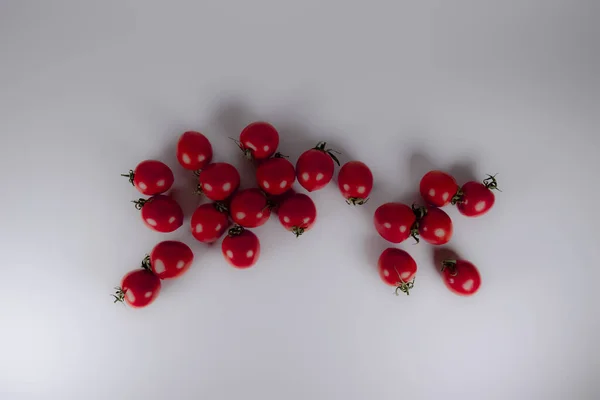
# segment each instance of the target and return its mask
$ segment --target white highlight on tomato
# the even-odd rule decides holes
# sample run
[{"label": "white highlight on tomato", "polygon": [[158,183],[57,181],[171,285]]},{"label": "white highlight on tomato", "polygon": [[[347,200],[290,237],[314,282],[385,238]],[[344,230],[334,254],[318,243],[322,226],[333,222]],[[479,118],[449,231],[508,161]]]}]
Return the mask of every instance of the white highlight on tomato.
[{"label": "white highlight on tomato", "polygon": [[403,233],[406,232],[407,228],[405,225],[403,225],[399,227],[399,231]]},{"label": "white highlight on tomato", "polygon": [[162,179],[156,182],[156,186],[160,187],[164,187],[166,182],[164,181],[166,180]]},{"label": "white highlight on tomato", "polygon": [[223,184],[222,188],[224,192],[225,191],[229,191],[230,190],[232,186],[231,183],[227,182],[228,183]]},{"label": "white highlight on tomato", "polygon": [[149,225],[153,226],[157,226],[157,224],[156,220],[155,220],[151,218],[147,218],[146,221]]},{"label": "white highlight on tomato", "polygon": [[248,250],[246,254],[247,258],[249,258],[253,257],[254,253],[253,250]]},{"label": "white highlight on tomato", "polygon": [[474,284],[474,282],[472,279],[468,279],[463,283],[462,287],[465,291],[469,291],[473,288]]},{"label": "white highlight on tomato", "polygon": [[409,277],[410,277],[411,273],[410,271],[404,271],[404,272],[400,274],[400,278],[404,281],[407,282]]},{"label": "white highlight on tomato", "polygon": [[319,181],[323,179],[324,178],[324,174],[320,173],[319,172],[316,176],[316,180]]},{"label": "white highlight on tomato", "polygon": [[257,213],[256,217],[258,218],[262,218],[263,217],[263,213],[262,212],[258,212],[260,213]]},{"label": "white highlight on tomato", "polygon": [[189,164],[191,163],[191,159],[189,155],[186,153],[185,153],[182,155],[182,159],[185,164]]},{"label": "white highlight on tomato", "polygon": [[308,181],[310,179],[310,175],[306,172],[305,171],[302,175],[302,179],[305,181]]},{"label": "white highlight on tomato", "polygon": [[207,183],[203,183],[205,184],[202,184],[203,189],[207,191],[212,191],[212,189],[213,189],[211,185]]},{"label": "white highlight on tomato", "polygon": [[165,265],[163,261],[159,259],[158,259],[154,261],[153,266],[155,268],[153,268],[156,273],[159,274],[165,271],[166,269]]},{"label": "white highlight on tomato", "polygon": [[362,186],[360,186],[357,188],[357,192],[360,194],[362,194],[366,192],[366,187]]},{"label": "white highlight on tomato", "polygon": [[305,217],[303,220],[304,223],[306,223],[310,222],[310,217]]},{"label": "white highlight on tomato", "polygon": [[136,298],[132,291],[131,290],[127,290],[126,295],[130,303],[134,303],[136,299]]},{"label": "white highlight on tomato", "polygon": [[203,230],[203,225],[199,223],[197,224],[195,229],[197,233],[201,233]]},{"label": "white highlight on tomato", "polygon": [[227,258],[228,256],[231,260],[233,257],[233,252],[231,250],[227,250],[226,252]]},{"label": "white highlight on tomato", "polygon": [[436,230],[435,228],[434,234],[436,237],[441,238],[445,235],[445,230],[441,228],[437,228]]},{"label": "white highlight on tomato", "polygon": [[176,264],[176,268],[178,269],[182,269],[185,265],[185,261],[181,260]]},{"label": "white highlight on tomato", "polygon": [[270,183],[269,185],[268,181],[264,180],[266,181],[263,181],[263,185],[266,189],[270,188]]},{"label": "white highlight on tomato", "polygon": [[176,218],[177,217],[172,216],[171,218],[170,216],[169,223],[171,223],[175,222]]},{"label": "white highlight on tomato", "polygon": [[247,147],[255,151],[258,149],[250,142],[248,141],[245,143],[246,147]]},{"label": "white highlight on tomato", "polygon": [[267,145],[266,144],[263,148],[264,151],[269,151],[269,146]]},{"label": "white highlight on tomato", "polygon": [[244,219],[246,216],[247,215],[243,212],[237,212],[236,214],[236,218],[240,220]]},{"label": "white highlight on tomato", "polygon": [[428,194],[431,196],[435,196],[435,188],[434,190],[433,188],[429,190]]},{"label": "white highlight on tomato", "polygon": [[448,200],[448,199],[450,195],[448,192],[444,192],[446,193],[443,193],[442,198],[444,201]]},{"label": "white highlight on tomato", "polygon": [[383,274],[386,278],[387,277],[391,274],[390,273],[387,269],[383,269]]},{"label": "white highlight on tomato", "polygon": [[217,232],[221,229],[222,225],[220,224],[219,224],[215,227],[215,231],[217,231]]},{"label": "white highlight on tomato", "polygon": [[345,191],[349,191],[350,187],[348,184],[344,184],[343,187]]},{"label": "white highlight on tomato", "polygon": [[139,182],[138,185],[140,189],[145,190],[147,189],[147,185],[143,182]]},{"label": "white highlight on tomato", "polygon": [[382,225],[384,225],[384,227],[389,229],[390,227],[391,229],[391,223],[387,222],[386,222]]},{"label": "white highlight on tomato", "polygon": [[280,183],[279,187],[280,185],[280,188],[285,188],[286,184],[287,186],[287,182],[288,181],[284,180]]},{"label": "white highlight on tomato", "polygon": [[153,293],[150,291],[149,291],[145,293],[145,298],[149,298],[151,297]]},{"label": "white highlight on tomato", "polygon": [[486,206],[486,202],[484,201],[480,201],[474,206],[475,210],[479,212],[483,210]]},{"label": "white highlight on tomato", "polygon": [[205,160],[206,158],[204,154],[200,154],[199,156],[198,154],[198,161],[201,162]]},{"label": "white highlight on tomato", "polygon": [[284,222],[288,223],[290,222],[290,218],[286,216],[285,215],[283,219],[284,221]]}]

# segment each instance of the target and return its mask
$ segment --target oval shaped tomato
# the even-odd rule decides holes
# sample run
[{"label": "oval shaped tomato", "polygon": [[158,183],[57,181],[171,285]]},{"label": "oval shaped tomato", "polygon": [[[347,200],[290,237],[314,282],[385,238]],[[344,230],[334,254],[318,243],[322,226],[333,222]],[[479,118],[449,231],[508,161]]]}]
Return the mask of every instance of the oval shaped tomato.
[{"label": "oval shaped tomato", "polygon": [[227,211],[224,207],[217,203],[209,203],[201,205],[196,209],[191,218],[191,231],[195,239],[203,243],[212,243],[218,240],[225,232],[228,228],[230,224]]},{"label": "oval shaped tomato", "polygon": [[242,130],[238,144],[239,146],[245,154],[247,158],[259,160],[260,159],[266,159],[272,156],[276,151],[279,144],[279,135],[276,129],[271,124],[264,122],[253,122],[247,126]]},{"label": "oval shaped tomato", "polygon": [[391,286],[396,286],[396,296],[399,290],[409,295],[409,291],[414,287],[414,281],[417,270],[417,265],[414,259],[406,251],[395,248],[387,248],[380,256],[378,262],[378,269],[382,280],[387,284]]},{"label": "oval shaped tomato", "polygon": [[350,161],[342,166],[338,174],[338,186],[340,191],[348,204],[355,205],[363,205],[367,200],[373,186],[373,176],[367,165],[359,161]]},{"label": "oval shaped tomato", "polygon": [[243,227],[252,228],[264,225],[268,220],[271,214],[271,207],[264,193],[260,190],[256,188],[252,188],[239,191],[232,198],[230,206],[230,214],[233,222]]},{"label": "oval shaped tomato", "polygon": [[458,295],[465,296],[469,296],[474,294],[479,290],[481,283],[481,278],[478,269],[471,262],[464,260],[444,260],[442,263],[442,277],[449,290]]},{"label": "oval shaped tomato", "polygon": [[280,222],[284,228],[293,233],[298,237],[306,231],[310,230],[316,221],[317,215],[316,206],[310,197],[304,194],[296,193],[291,195],[281,203],[278,212]]},{"label": "oval shaped tomato", "polygon": [[152,250],[148,259],[152,272],[161,279],[177,278],[187,271],[190,267],[193,261],[194,257],[192,250],[186,244],[179,241],[164,241],[157,244]]},{"label": "oval shaped tomato", "polygon": [[304,188],[310,192],[321,189],[327,185],[332,179],[334,171],[334,162],[340,165],[339,161],[335,155],[333,149],[326,149],[326,142],[319,142],[315,148],[305,151],[298,159],[296,166],[296,174],[298,181]]},{"label": "oval shaped tomato", "polygon": [[384,204],[377,208],[374,215],[374,222],[375,228],[381,237],[392,243],[401,243],[415,233],[414,225],[416,221],[416,217],[411,207],[401,203],[390,202]]},{"label": "oval shaped tomato", "polygon": [[450,175],[444,172],[437,170],[433,170],[424,175],[420,182],[420,192],[422,197],[426,203],[438,207],[442,207],[450,203],[455,195],[457,194],[459,188],[454,178]]},{"label": "oval shaped tomato", "polygon": [[198,170],[202,169],[212,161],[213,151],[212,146],[209,141],[202,133],[194,131],[187,131],[180,136],[177,145],[177,158],[182,167],[188,170]]},{"label": "oval shaped tomato", "polygon": [[263,161],[256,169],[256,177],[259,187],[267,193],[273,195],[279,195],[284,193],[292,187],[296,176],[293,164],[281,155],[276,154],[275,157]]},{"label": "oval shaped tomato", "polygon": [[240,184],[240,176],[238,171],[232,164],[219,162],[207,166],[199,173],[199,189],[208,199],[215,201],[220,201],[225,200],[233,194],[238,188]]},{"label": "oval shaped tomato", "polygon": [[423,215],[418,222],[418,231],[421,238],[432,245],[439,245],[446,244],[451,239],[453,232],[453,226],[451,218],[445,212],[438,208],[434,207],[423,207]]},{"label": "oval shaped tomato", "polygon": [[260,254],[260,243],[258,238],[254,233],[239,226],[237,226],[230,229],[228,234],[222,242],[222,252],[228,263],[234,267],[242,269],[252,267],[257,261]]},{"label": "oval shaped tomato", "polygon": [[162,193],[170,189],[174,181],[174,177],[170,168],[165,164],[156,160],[146,160],[139,163],[134,170],[130,170],[128,174],[122,174],[121,176],[128,177],[131,184],[141,193],[145,195],[153,195]]},{"label": "oval shaped tomato", "polygon": [[457,195],[456,204],[459,212],[464,215],[470,217],[476,217],[481,216],[488,212],[491,209],[495,202],[495,196],[492,190],[498,190],[497,183],[495,176],[488,175],[488,177],[482,183],[474,181],[466,182],[460,189]]},{"label": "oval shaped tomato", "polygon": [[145,307],[152,303],[160,293],[161,285],[160,279],[150,271],[145,269],[136,269],[126,274],[122,279],[120,287],[116,287],[116,293],[112,295],[115,298],[114,303],[119,302],[125,302],[132,307],[137,308]]},{"label": "oval shaped tomato", "polygon": [[183,211],[177,202],[169,196],[163,195],[156,195],[148,199],[140,199],[134,202],[138,210],[141,210],[141,216],[146,226],[155,231],[163,233],[173,232],[183,224]]}]

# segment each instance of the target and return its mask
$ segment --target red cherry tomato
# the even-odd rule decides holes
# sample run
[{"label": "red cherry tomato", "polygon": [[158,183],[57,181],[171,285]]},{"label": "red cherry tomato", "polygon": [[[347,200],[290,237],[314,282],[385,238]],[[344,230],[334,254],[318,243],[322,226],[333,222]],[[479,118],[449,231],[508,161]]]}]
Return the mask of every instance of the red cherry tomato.
[{"label": "red cherry tomato", "polygon": [[145,160],[138,164],[135,170],[130,170],[128,174],[123,174],[121,175],[129,178],[130,183],[135,186],[138,191],[145,195],[153,195],[162,193],[170,189],[174,181],[174,177],[170,168],[165,164],[159,161],[153,160]]},{"label": "red cherry tomato", "polygon": [[236,168],[231,164],[219,162],[208,165],[199,173],[199,186],[202,193],[208,198],[214,201],[221,201],[226,199],[232,195],[238,188],[240,184],[240,175]]},{"label": "red cherry tomato", "polygon": [[135,308],[140,308],[145,307],[152,303],[160,293],[161,285],[160,279],[147,269],[136,269],[126,274],[121,281],[121,286],[116,288],[116,293],[112,296],[115,298],[114,302],[125,302]]},{"label": "red cherry tomato", "polygon": [[316,207],[311,198],[304,194],[295,193],[282,202],[279,208],[278,214],[280,222],[284,227],[286,229],[294,233],[297,237],[312,228],[317,218],[317,212]]},{"label": "red cherry tomato", "polygon": [[441,171],[435,170],[429,172],[422,177],[420,184],[420,192],[422,197],[426,203],[438,207],[442,207],[450,203],[455,195],[457,194],[459,188],[454,178],[450,175]]},{"label": "red cherry tomato", "polygon": [[257,261],[260,254],[260,243],[258,237],[250,231],[238,226],[235,226],[229,230],[228,236],[226,236],[222,243],[222,253],[226,260],[234,267],[242,269],[252,267]]},{"label": "red cherry tomato", "polygon": [[319,142],[315,148],[305,151],[299,158],[296,164],[296,174],[298,181],[304,188],[310,192],[321,189],[327,185],[332,179],[334,171],[334,160],[339,166],[340,164],[332,149],[326,149],[326,142]]},{"label": "red cherry tomato", "polygon": [[405,251],[395,248],[387,248],[380,256],[378,262],[378,269],[382,280],[387,284],[392,286],[396,286],[396,296],[399,290],[409,295],[409,291],[414,287],[414,280],[417,269],[417,265],[414,259]]},{"label": "red cherry tomato", "polygon": [[266,159],[272,156],[276,151],[279,144],[279,135],[276,129],[271,124],[264,122],[254,122],[245,127],[240,134],[239,146],[245,154],[247,158],[253,158],[257,160],[262,159]]},{"label": "red cherry tomato", "polygon": [[418,222],[418,231],[421,238],[432,245],[441,245],[446,243],[451,239],[453,232],[453,226],[451,218],[445,212],[438,208],[434,207],[422,207],[422,216]]},{"label": "red cherry tomato", "polygon": [[444,282],[450,291],[461,296],[469,296],[474,294],[479,290],[481,283],[481,277],[476,267],[471,262],[463,260],[446,260],[442,262],[442,275]]},{"label": "red cherry tomato", "polygon": [[250,228],[261,226],[267,222],[271,214],[270,205],[264,193],[260,190],[255,188],[238,191],[233,197],[229,208],[231,217],[233,222],[243,227]]},{"label": "red cherry tomato", "polygon": [[359,161],[350,161],[343,165],[339,171],[338,176],[338,187],[348,204],[357,205],[361,205],[366,202],[373,186],[373,176],[367,165]]},{"label": "red cherry tomato", "polygon": [[187,271],[190,267],[193,261],[194,257],[192,250],[185,244],[179,241],[164,241],[157,244],[152,250],[147,260],[154,275],[161,279],[177,278]]},{"label": "red cherry tomato", "polygon": [[199,206],[192,215],[191,222],[192,235],[193,235],[195,239],[203,243],[212,243],[218,240],[225,232],[230,225],[227,212],[219,203],[208,203]]},{"label": "red cherry tomato", "polygon": [[282,203],[290,197],[296,194],[296,192],[293,188],[291,189],[290,189],[284,193],[279,195],[273,195],[269,196],[269,200],[271,204],[272,208],[272,212],[278,215],[279,211],[279,208]]},{"label": "red cherry tomato", "polygon": [[141,216],[146,226],[155,231],[165,233],[172,232],[179,228],[183,222],[183,211],[177,202],[169,196],[163,195],[156,195],[148,199],[140,199],[134,202],[137,209],[141,210]]},{"label": "red cherry tomato", "polygon": [[211,162],[213,155],[212,146],[207,138],[202,133],[193,131],[189,131],[182,134],[177,143],[177,158],[182,167],[188,170],[198,170],[202,169]]},{"label": "red cherry tomato", "polygon": [[273,195],[279,195],[284,193],[290,189],[295,181],[295,172],[293,164],[277,153],[274,158],[267,159],[260,163],[256,170],[256,177],[259,187],[267,193]]},{"label": "red cherry tomato", "polygon": [[467,182],[462,186],[457,194],[457,199],[455,202],[460,213],[469,217],[475,217],[483,215],[491,209],[495,202],[495,196],[492,190],[498,190],[497,183],[495,176],[488,175],[488,177],[482,183],[474,181]]},{"label": "red cherry tomato", "polygon": [[383,238],[393,243],[400,243],[415,233],[413,226],[417,219],[411,207],[401,203],[396,203],[390,202],[382,205],[375,211],[374,218],[374,224],[377,231]]}]

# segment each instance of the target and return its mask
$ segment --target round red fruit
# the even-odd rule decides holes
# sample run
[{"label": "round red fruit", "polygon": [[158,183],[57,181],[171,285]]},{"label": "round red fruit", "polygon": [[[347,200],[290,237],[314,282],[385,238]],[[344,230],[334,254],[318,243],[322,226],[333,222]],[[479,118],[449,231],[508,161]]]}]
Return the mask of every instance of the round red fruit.
[{"label": "round red fruit", "polygon": [[465,296],[469,296],[474,294],[479,290],[481,283],[481,278],[477,268],[470,262],[465,260],[464,260],[444,260],[442,263],[441,273],[445,284],[449,290],[458,295]]},{"label": "round red fruit", "polygon": [[191,222],[192,235],[193,235],[195,239],[203,243],[212,243],[218,240],[225,232],[229,226],[228,213],[224,207],[217,203],[208,203],[199,206],[192,215]]},{"label": "round red fruit", "polygon": [[373,176],[367,165],[359,161],[350,161],[342,166],[338,174],[338,187],[348,204],[355,205],[363,205],[367,200],[373,186]]},{"label": "round red fruit", "polygon": [[284,227],[286,229],[294,233],[297,237],[312,228],[312,227],[316,221],[317,215],[316,206],[310,197],[304,194],[295,193],[282,202],[279,208],[278,214],[280,222]]},{"label": "round red fruit", "polygon": [[263,161],[256,169],[256,177],[258,185],[262,190],[271,195],[279,195],[284,193],[292,187],[296,176],[293,164],[278,153],[272,158]]},{"label": "round red fruit", "polygon": [[419,218],[418,227],[419,236],[427,242],[433,245],[440,245],[448,243],[452,236],[453,232],[453,226],[451,218],[445,212],[438,208],[434,207],[422,207],[422,217]]},{"label": "round red fruit", "polygon": [[180,136],[177,145],[177,158],[180,164],[187,170],[198,170],[202,169],[211,162],[213,155],[212,146],[207,138],[202,133],[194,131],[187,131]]},{"label": "round red fruit", "polygon": [[258,238],[254,233],[239,226],[235,226],[229,230],[228,236],[226,236],[222,243],[222,253],[226,260],[234,267],[242,269],[252,267],[257,261],[260,254],[260,243]]},{"label": "round red fruit", "polygon": [[115,299],[114,302],[125,302],[135,308],[140,308],[145,307],[152,303],[160,293],[161,285],[160,279],[147,269],[137,269],[126,274],[121,281],[121,286],[116,288],[116,294],[112,295]]},{"label": "round red fruit", "polygon": [[276,129],[271,124],[264,122],[254,122],[245,127],[241,132],[238,144],[245,154],[247,158],[252,158],[257,160],[262,159],[266,159],[272,156],[277,150],[279,143],[279,135]]},{"label": "round red fruit", "polygon": [[441,171],[435,170],[429,172],[422,177],[420,184],[420,192],[422,197],[426,203],[438,207],[442,207],[450,203],[457,192],[459,188],[454,178],[450,175]]},{"label": "round red fruit", "polygon": [[339,166],[340,164],[332,149],[326,149],[326,142],[319,142],[315,148],[305,151],[299,158],[296,164],[296,174],[298,181],[304,188],[310,192],[321,189],[327,185],[332,179],[334,171],[334,160]]},{"label": "round red fruit", "polygon": [[395,248],[388,248],[381,253],[378,262],[378,269],[382,280],[387,284],[391,286],[396,286],[396,295],[400,291],[409,294],[409,290],[413,288],[415,275],[417,271],[417,265],[414,259],[405,251]]},{"label": "round red fruit", "polygon": [[186,272],[190,267],[193,261],[194,257],[192,250],[185,244],[179,241],[164,241],[157,244],[152,250],[148,260],[152,271],[155,275],[161,279],[177,278]]},{"label": "round red fruit", "polygon": [[122,176],[128,177],[130,182],[134,185],[139,192],[145,195],[153,195],[162,193],[170,189],[174,181],[174,177],[170,168],[165,164],[159,161],[153,160],[145,160],[138,164],[135,170],[130,170],[128,174],[122,174]]},{"label": "round red fruit", "polygon": [[221,201],[226,199],[232,195],[238,188],[240,184],[240,175],[236,168],[232,164],[219,162],[211,164],[204,168],[199,175],[199,188],[206,197],[214,201]]},{"label": "round red fruit", "polygon": [[230,206],[230,214],[233,222],[243,227],[250,228],[254,228],[265,224],[268,220],[271,214],[271,210],[270,205],[264,193],[260,190],[255,188],[238,191],[232,198]]},{"label": "round red fruit", "polygon": [[466,182],[460,189],[453,203],[456,203],[458,209],[461,214],[470,217],[477,217],[485,214],[491,209],[495,202],[495,196],[492,190],[498,190],[497,183],[495,176],[488,175],[488,177],[482,183],[474,181]]},{"label": "round red fruit", "polygon": [[141,210],[141,215],[143,222],[151,229],[163,233],[173,232],[181,226],[183,222],[183,211],[177,202],[169,196],[163,195],[156,195],[148,199],[140,199],[134,202],[137,209]]},{"label": "round red fruit", "polygon": [[272,213],[278,215],[279,211],[279,208],[282,203],[290,197],[296,194],[296,192],[293,188],[280,195],[274,195],[269,196],[269,200],[271,204],[272,208]]},{"label": "round red fruit", "polygon": [[383,238],[393,243],[401,243],[414,233],[413,226],[417,219],[411,207],[401,203],[390,202],[384,204],[377,208],[374,215],[374,224],[377,231]]}]

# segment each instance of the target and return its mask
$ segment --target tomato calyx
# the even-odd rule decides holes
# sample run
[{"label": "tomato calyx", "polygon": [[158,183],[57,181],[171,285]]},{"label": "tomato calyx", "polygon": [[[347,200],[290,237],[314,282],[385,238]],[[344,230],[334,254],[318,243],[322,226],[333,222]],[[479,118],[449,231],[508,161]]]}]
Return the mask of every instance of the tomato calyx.
[{"label": "tomato calyx", "polygon": [[114,297],[114,299],[113,303],[115,304],[118,302],[124,304],[125,296],[126,291],[125,291],[120,287],[115,287],[115,294],[111,294],[112,297]]},{"label": "tomato calyx", "polygon": [[193,194],[200,196],[202,196],[204,193],[201,185],[199,183],[193,191]]},{"label": "tomato calyx", "polygon": [[419,237],[419,230],[420,222],[425,215],[426,215],[428,211],[426,207],[421,206],[417,206],[417,205],[413,203],[411,207],[416,219],[411,227],[410,231],[410,235],[415,241],[417,245],[420,241]]},{"label": "tomato calyx", "polygon": [[483,183],[485,187],[491,190],[497,190],[501,192],[497,185],[496,174],[492,175],[487,174],[487,178],[484,179],[482,183]]},{"label": "tomato calyx", "polygon": [[395,293],[398,297],[400,291],[408,295],[410,294],[409,291],[414,288],[415,277],[410,282],[406,282],[399,278],[400,280],[396,285]]},{"label": "tomato calyx", "polygon": [[356,206],[359,205],[363,205],[368,202],[369,198],[363,198],[355,197],[351,197],[345,200],[347,204]]},{"label": "tomato calyx", "polygon": [[129,181],[132,185],[133,186],[135,186],[134,181],[135,174],[133,170],[130,170],[128,174],[121,174],[122,177],[127,177]]},{"label": "tomato calyx", "polygon": [[150,255],[146,255],[142,261],[141,264],[141,268],[146,270],[152,272],[151,267]]},{"label": "tomato calyx", "polygon": [[213,204],[215,209],[220,212],[223,213],[228,213],[229,210],[227,206],[224,202],[218,202],[218,201]]},{"label": "tomato calyx", "polygon": [[137,210],[141,210],[147,202],[148,203],[152,201],[152,198],[148,199],[139,198],[138,200],[133,200],[132,203],[134,203]]},{"label": "tomato calyx", "polygon": [[293,228],[292,226],[291,232],[295,234],[296,238],[300,237],[305,231],[305,227],[301,227],[295,226]]},{"label": "tomato calyx", "polygon": [[451,199],[451,204],[454,205],[459,204],[464,202],[463,197],[464,193],[462,190],[462,188],[458,188],[457,192],[455,193]]},{"label": "tomato calyx", "polygon": [[450,275],[452,276],[456,276],[457,272],[456,268],[457,260],[448,259],[442,261],[442,268],[440,269],[440,273],[447,269],[450,271]]},{"label": "tomato calyx", "polygon": [[341,155],[339,154],[342,154],[338,151],[331,149],[326,149],[326,142],[318,142],[318,144],[313,148],[316,150],[321,151],[329,155],[333,160],[335,162],[340,166],[341,166],[339,159],[337,158],[335,154]]},{"label": "tomato calyx", "polygon": [[243,144],[239,141],[234,138],[230,137],[228,138],[230,139],[236,143],[236,144],[240,149],[243,153],[245,158],[249,160],[253,160],[253,156],[250,149],[249,148],[245,148]]},{"label": "tomato calyx", "polygon": [[228,231],[228,236],[233,237],[241,235],[245,230],[242,226],[236,224],[231,228]]}]

